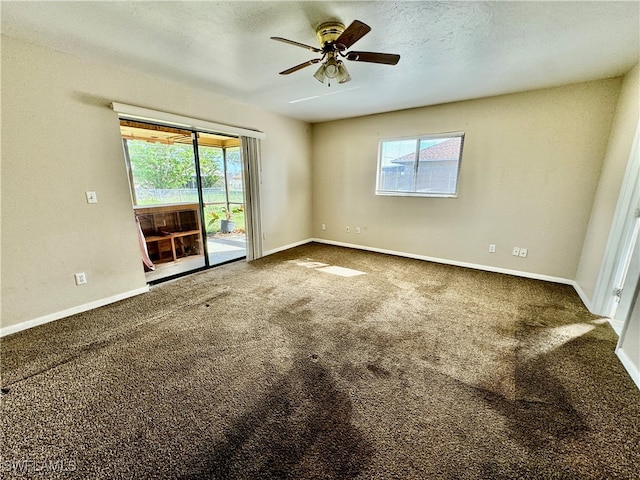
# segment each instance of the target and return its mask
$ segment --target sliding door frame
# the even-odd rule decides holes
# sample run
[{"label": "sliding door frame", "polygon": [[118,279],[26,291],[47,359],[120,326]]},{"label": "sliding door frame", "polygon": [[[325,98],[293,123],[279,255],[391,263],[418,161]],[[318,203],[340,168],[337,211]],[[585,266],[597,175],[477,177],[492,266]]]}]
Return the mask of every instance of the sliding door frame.
[{"label": "sliding door frame", "polygon": [[[196,186],[198,197],[200,221],[203,251],[205,258],[205,264],[203,268],[205,269],[210,267],[207,236],[204,210],[205,208],[201,173],[201,169],[197,136],[197,132],[191,131],[192,143],[196,174]],[[226,188],[226,182],[225,184],[225,190]]]},{"label": "sliding door frame", "polygon": [[[259,158],[254,158],[246,154],[246,141],[255,139],[221,132],[190,128],[185,126],[156,121],[147,118],[143,119],[119,113],[119,120],[129,120],[152,126],[179,128],[190,132],[196,178],[196,187],[198,198],[201,236],[203,240],[204,265],[187,271],[150,281],[149,284],[155,284],[211,268],[222,264],[211,265],[208,249],[205,210],[205,203],[202,180],[198,137],[199,133],[225,136],[229,138],[237,138],[239,142],[240,157],[242,162],[243,194],[244,209],[247,214],[245,218],[245,233],[247,244],[244,258],[248,261],[261,256],[262,248],[262,240],[261,235],[256,236],[255,231],[261,232],[258,197],[254,196],[259,194],[259,168],[250,168],[249,162],[259,162]],[[133,206],[136,205],[133,178],[126,142],[123,142],[125,151],[125,159],[131,190]],[[226,158],[224,158],[223,164],[225,188],[225,195],[228,200],[228,184]],[[223,151],[223,156],[226,157],[226,147],[221,147]],[[247,175],[249,171],[253,172],[252,176]],[[256,251],[260,252],[259,256],[254,255]],[[258,212],[254,211],[257,206]],[[254,157],[258,155],[254,152]]]},{"label": "sliding door frame", "polygon": [[[223,135],[239,138],[243,168],[245,210],[250,220],[246,225],[247,243],[248,249],[246,258],[247,262],[262,256],[263,241],[260,202],[261,165],[260,160],[260,141],[266,138],[265,133],[258,130],[222,124],[210,121],[117,102],[113,102],[108,105],[119,117],[166,126],[172,126],[189,130],[197,137],[198,132]],[[201,188],[201,177],[197,175],[198,180]],[[199,195],[202,195],[202,189],[198,187]],[[202,222],[202,228],[206,231],[206,225]],[[204,216],[204,210],[202,209],[200,216]],[[208,254],[205,264],[208,265]],[[202,268],[210,268],[210,265]],[[201,201],[201,205],[205,204]]]}]

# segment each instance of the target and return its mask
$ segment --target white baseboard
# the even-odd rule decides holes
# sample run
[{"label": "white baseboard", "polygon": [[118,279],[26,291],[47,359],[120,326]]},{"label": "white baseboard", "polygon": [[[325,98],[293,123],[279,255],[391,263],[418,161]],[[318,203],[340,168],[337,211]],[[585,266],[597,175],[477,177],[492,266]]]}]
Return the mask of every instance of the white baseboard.
[{"label": "white baseboard", "polygon": [[615,320],[610,318],[606,318],[611,326],[619,338],[621,334],[625,323],[619,320]]},{"label": "white baseboard", "polygon": [[574,288],[579,296],[581,300],[590,313],[597,315],[599,315],[598,313],[594,312],[591,301],[586,294],[575,280],[573,280],[571,284]]},{"label": "white baseboard", "polygon": [[621,348],[617,348],[616,353],[621,362],[627,371],[638,388],[640,389],[640,371],[638,370],[638,366],[634,364],[631,360]]},{"label": "white baseboard", "polygon": [[2,337],[57,320],[76,314],[90,310],[131,297],[150,291],[148,284],[147,286],[105,298],[67,309],[13,325],[0,328],[0,337]]},{"label": "white baseboard", "polygon": [[427,256],[373,247],[359,245],[316,238],[312,239],[312,241],[320,243],[345,247],[410,258],[444,264],[448,265],[457,266],[479,270],[505,274],[534,279],[575,286],[575,281],[569,279],[534,273],[514,270],[491,266],[458,261]]},{"label": "white baseboard", "polygon": [[309,238],[304,240],[283,246],[268,250],[263,252],[263,256],[266,256],[286,250],[312,242],[314,239]]}]

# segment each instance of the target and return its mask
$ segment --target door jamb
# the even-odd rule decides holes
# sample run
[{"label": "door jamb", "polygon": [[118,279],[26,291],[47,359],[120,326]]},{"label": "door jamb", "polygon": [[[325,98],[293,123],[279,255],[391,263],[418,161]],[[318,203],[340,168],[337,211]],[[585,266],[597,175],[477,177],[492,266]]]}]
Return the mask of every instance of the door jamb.
[{"label": "door jamb", "polygon": [[637,207],[633,201],[634,190],[640,182],[640,160],[638,156],[638,150],[640,146],[640,124],[638,122],[624,177],[622,183],[606,247],[601,269],[596,282],[592,304],[592,312],[609,317],[613,310],[615,298],[614,289],[618,287],[615,284],[620,264],[624,261],[623,257],[626,238],[625,232],[629,224],[628,219]]}]

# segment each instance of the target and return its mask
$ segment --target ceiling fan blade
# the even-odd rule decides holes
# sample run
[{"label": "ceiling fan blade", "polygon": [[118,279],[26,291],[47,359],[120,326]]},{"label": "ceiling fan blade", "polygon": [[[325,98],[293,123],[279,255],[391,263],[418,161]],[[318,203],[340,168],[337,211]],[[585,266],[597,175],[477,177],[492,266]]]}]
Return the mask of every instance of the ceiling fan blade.
[{"label": "ceiling fan blade", "polygon": [[334,43],[341,46],[340,48],[344,47],[344,49],[347,49],[368,33],[371,29],[369,26],[358,20],[354,20],[340,36],[336,39]]},{"label": "ceiling fan blade", "polygon": [[320,63],[321,59],[313,59],[308,61],[290,68],[281,72],[280,71],[280,75],[287,75],[291,73],[295,72],[301,69],[316,63]]},{"label": "ceiling fan blade", "polygon": [[346,57],[348,60],[364,62],[384,64],[392,65],[396,65],[400,59],[400,55],[394,54],[380,53],[374,52],[354,51],[346,53]]},{"label": "ceiling fan blade", "polygon": [[270,37],[271,39],[285,43],[304,48],[316,53],[321,53],[322,51],[321,49],[298,42],[290,40],[280,37]]}]

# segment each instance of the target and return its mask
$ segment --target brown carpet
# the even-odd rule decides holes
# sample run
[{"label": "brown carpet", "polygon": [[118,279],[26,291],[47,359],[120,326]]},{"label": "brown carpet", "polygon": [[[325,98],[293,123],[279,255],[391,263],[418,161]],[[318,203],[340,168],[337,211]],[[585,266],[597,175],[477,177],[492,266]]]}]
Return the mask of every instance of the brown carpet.
[{"label": "brown carpet", "polygon": [[[544,282],[311,243],[250,263],[235,263],[155,287],[150,293],[3,338],[2,343],[2,444],[0,468],[4,478],[21,477],[54,478],[325,479],[640,479],[640,393],[614,355],[616,336],[606,321],[590,315],[571,287]],[[357,270],[364,275],[340,276],[320,264]]]}]

